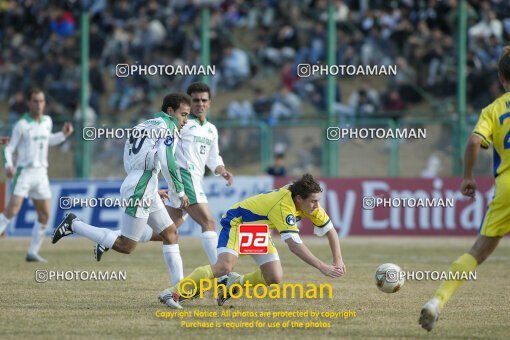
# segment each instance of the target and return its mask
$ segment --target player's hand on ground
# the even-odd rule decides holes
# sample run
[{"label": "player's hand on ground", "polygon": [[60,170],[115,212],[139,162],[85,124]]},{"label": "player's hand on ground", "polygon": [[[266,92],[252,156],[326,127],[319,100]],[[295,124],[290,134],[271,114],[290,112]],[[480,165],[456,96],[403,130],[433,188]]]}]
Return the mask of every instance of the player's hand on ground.
[{"label": "player's hand on ground", "polygon": [[13,167],[8,167],[4,170],[6,170],[6,175],[8,179],[13,178],[14,174],[14,170]]},{"label": "player's hand on ground", "polygon": [[168,189],[164,190],[158,190],[158,195],[160,196],[161,200],[166,201],[164,200],[169,199],[168,193]]},{"label": "player's hand on ground", "polygon": [[70,122],[66,122],[63,127],[62,130],[65,136],[67,137],[73,133],[74,131],[74,129],[71,123]]},{"label": "player's hand on ground", "polygon": [[184,196],[180,198],[181,202],[181,204],[180,208],[185,208],[189,206],[189,199],[186,194],[185,196],[184,194]]},{"label": "player's hand on ground", "polygon": [[224,171],[221,175],[227,182],[227,186],[231,186],[233,182],[233,174],[228,171]]},{"label": "player's hand on ground", "polygon": [[340,269],[342,271],[342,275],[345,275],[346,271],[346,269],[345,264],[344,264],[342,259],[338,259],[333,262],[333,266]]},{"label": "player's hand on ground", "polygon": [[330,265],[322,264],[320,268],[319,269],[323,275],[333,278],[341,277],[343,274],[343,272],[341,268]]},{"label": "player's hand on ground", "polygon": [[461,186],[460,190],[463,195],[468,197],[475,198],[475,195],[477,186],[475,180],[472,178],[464,178],[461,184]]}]

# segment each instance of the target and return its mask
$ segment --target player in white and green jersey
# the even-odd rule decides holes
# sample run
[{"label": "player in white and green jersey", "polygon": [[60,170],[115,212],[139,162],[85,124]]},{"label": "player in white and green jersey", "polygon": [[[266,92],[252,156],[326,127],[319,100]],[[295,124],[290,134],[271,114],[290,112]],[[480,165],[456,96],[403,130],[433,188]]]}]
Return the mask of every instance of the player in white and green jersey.
[{"label": "player in white and green jersey", "polygon": [[[131,136],[126,142],[124,152],[124,167],[128,175],[123,182],[120,190],[122,199],[130,200],[130,204],[124,211],[121,221],[121,234],[105,228],[100,228],[89,225],[81,221],[73,214],[69,214],[60,224],[55,231],[53,238],[53,244],[63,237],[75,233],[84,236],[106,248],[112,248],[119,252],[128,254],[132,252],[141,239],[150,239],[153,231],[163,239],[163,255],[171,276],[172,282],[178,282],[182,277],[182,262],[177,241],[177,230],[163,204],[158,192],[158,176],[160,169],[168,184],[176,193],[180,200],[182,209],[188,206],[188,199],[183,189],[183,185],[178,176],[174,154],[179,135],[179,131],[187,122],[191,102],[188,95],[174,93],[165,97],[162,107],[162,112],[157,113],[155,117],[136,126],[131,132]],[[148,223],[151,229],[147,231],[145,228]]]},{"label": "player in white and green jersey", "polygon": [[[180,208],[177,192],[173,186],[169,186],[168,199],[165,204],[172,219],[179,228],[188,213],[202,228],[201,238],[203,247],[211,264],[215,264],[217,260],[217,252],[218,236],[216,230],[216,223],[209,209],[207,198],[203,188],[203,179],[206,165],[215,175],[224,177],[229,186],[233,181],[233,175],[226,169],[218,148],[218,133],[216,127],[206,119],[210,107],[211,99],[210,89],[207,84],[199,82],[190,85],[187,90],[192,102],[190,120],[181,132],[181,139],[178,144],[175,155],[178,167],[178,175],[184,185],[185,192],[189,199],[189,207]],[[105,250],[99,243],[95,249],[95,257],[99,262]],[[159,235],[153,234],[151,241],[161,241]],[[146,233],[151,232],[147,226]]]},{"label": "player in white and green jersey", "polygon": [[186,91],[191,97],[192,102],[191,109],[191,118],[189,124],[182,130],[182,138],[176,151],[176,157],[179,168],[178,170],[183,182],[185,191],[190,200],[190,205],[184,209],[180,208],[175,196],[175,192],[169,191],[169,199],[166,203],[170,215],[178,227],[182,224],[187,213],[202,227],[201,242],[211,264],[215,264],[217,260],[217,253],[218,235],[216,231],[216,223],[208,207],[208,201],[203,186],[203,180],[206,166],[214,175],[224,177],[229,187],[233,182],[233,175],[226,169],[222,158],[219,153],[217,128],[207,120],[207,116],[211,103],[211,94],[209,86],[204,83],[199,82],[191,84]]},{"label": "player in white and green jersey", "polygon": [[[48,262],[38,254],[43,241],[49,218],[51,193],[47,172],[48,164],[48,146],[62,143],[73,131],[72,123],[65,123],[61,132],[52,133],[53,124],[51,117],[44,115],[45,101],[44,93],[41,89],[33,88],[28,93],[28,106],[29,110],[15,125],[9,142],[4,151],[6,176],[13,179],[11,186],[12,195],[4,212],[0,214],[0,235],[5,230],[10,220],[18,214],[25,197],[31,197],[37,213],[37,219],[33,226],[31,243],[25,260],[31,262]],[[13,155],[16,150],[17,156],[16,166],[14,166]]]}]

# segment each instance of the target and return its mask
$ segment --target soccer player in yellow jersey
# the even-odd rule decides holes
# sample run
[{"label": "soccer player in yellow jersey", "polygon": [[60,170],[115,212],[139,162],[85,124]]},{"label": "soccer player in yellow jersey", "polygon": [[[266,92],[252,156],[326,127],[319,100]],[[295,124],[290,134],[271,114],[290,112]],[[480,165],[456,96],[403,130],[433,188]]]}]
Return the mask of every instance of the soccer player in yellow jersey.
[{"label": "soccer player in yellow jersey", "polygon": [[[318,270],[327,277],[336,278],[345,274],[346,270],[342,258],[338,234],[324,209],[319,204],[322,190],[317,181],[311,175],[307,174],[300,179],[289,185],[268,193],[256,195],[234,205],[222,216],[221,225],[217,249],[218,257],[216,264],[198,267],[185,279],[194,281],[199,286],[201,279],[211,279],[228,275],[226,282],[227,289],[234,283],[244,284],[248,282],[254,286],[258,284],[278,284],[282,281],[283,271],[277,250],[270,238],[268,253],[251,255],[260,268],[243,276],[232,272],[237,262],[239,246],[238,229],[240,224],[267,224],[270,229],[277,230],[292,252],[305,262]],[[331,265],[325,263],[312,254],[299,237],[299,231],[296,222],[305,217],[309,218],[314,225],[314,233],[318,236],[327,236],[331,250],[333,260]],[[178,289],[177,285],[162,291],[159,297],[161,302],[172,308],[182,308],[178,302],[183,299],[178,295]],[[229,296],[224,297],[219,293],[218,304],[222,305]]]},{"label": "soccer player in yellow jersey", "polygon": [[[510,95],[510,46],[506,46],[498,62],[498,76],[506,92],[483,110],[475,127],[466,147],[464,165],[464,177],[460,189],[463,195],[474,198],[477,186],[473,176],[473,170],[480,148],[487,149],[492,143],[494,152],[494,172],[496,187],[493,199],[490,203],[481,225],[480,233],[471,249],[452,263],[449,270],[453,273],[466,273],[473,272],[478,265],[485,261],[497,246],[501,238],[510,231]],[[419,323],[424,329],[431,331],[438,319],[439,313],[449,299],[463,285],[464,280],[444,281],[436,291],[432,299],[427,302],[422,308]]]}]

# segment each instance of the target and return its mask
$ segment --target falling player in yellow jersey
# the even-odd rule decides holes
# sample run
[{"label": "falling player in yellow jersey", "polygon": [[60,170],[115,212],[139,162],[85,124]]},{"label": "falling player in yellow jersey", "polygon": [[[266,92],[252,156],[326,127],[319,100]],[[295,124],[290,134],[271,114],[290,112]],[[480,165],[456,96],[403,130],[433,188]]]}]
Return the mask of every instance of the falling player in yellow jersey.
[{"label": "falling player in yellow jersey", "polygon": [[[233,206],[222,216],[220,233],[217,247],[218,257],[216,264],[196,268],[185,280],[193,280],[198,286],[201,279],[211,279],[229,275],[225,282],[227,292],[229,287],[236,283],[243,284],[249,283],[253,285],[262,284],[278,284],[282,281],[283,271],[277,250],[270,238],[268,253],[251,255],[260,268],[253,272],[242,276],[233,272],[239,255],[239,239],[238,234],[240,224],[267,224],[270,229],[277,230],[292,252],[305,262],[318,270],[327,277],[336,278],[344,275],[346,270],[342,258],[338,234],[324,209],[319,204],[322,190],[317,181],[311,175],[307,174],[296,182],[271,192],[253,196]],[[300,237],[296,221],[304,217],[309,218],[314,225],[314,233],[318,236],[327,236],[332,254],[332,264],[328,265],[313,255],[309,249],[304,245]],[[172,308],[182,308],[178,302],[183,299],[178,295],[178,286],[174,286],[161,292],[159,297],[161,302]],[[229,296],[219,293],[218,304],[222,305]]]},{"label": "falling player in yellow jersey", "polygon": [[[463,195],[474,198],[477,186],[473,176],[473,170],[480,148],[486,149],[493,143],[494,157],[494,172],[496,187],[494,196],[482,221],[480,233],[471,249],[452,263],[449,270],[454,273],[466,273],[473,272],[478,265],[485,261],[497,246],[501,238],[510,231],[510,95],[510,46],[506,46],[498,62],[498,75],[506,93],[482,110],[481,114],[466,147],[464,165],[464,177],[460,189]],[[427,302],[422,308],[419,320],[420,325],[428,331],[432,330],[438,319],[440,311],[451,297],[463,284],[465,280],[444,281],[436,291],[432,299]]]}]

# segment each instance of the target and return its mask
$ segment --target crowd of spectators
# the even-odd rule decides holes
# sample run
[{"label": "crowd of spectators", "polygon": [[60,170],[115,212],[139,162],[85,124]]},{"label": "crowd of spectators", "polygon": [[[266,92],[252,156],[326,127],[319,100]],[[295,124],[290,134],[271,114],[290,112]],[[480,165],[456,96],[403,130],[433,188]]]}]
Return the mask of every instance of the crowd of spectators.
[{"label": "crowd of spectators", "polygon": [[[227,112],[228,117],[244,120],[263,119],[270,123],[303,115],[303,102],[307,102],[318,112],[324,112],[326,107],[326,83],[321,77],[299,78],[296,74],[296,65],[302,63],[325,63],[327,47],[327,0],[251,0],[206,1],[212,4],[210,25],[211,61],[217,71],[212,80],[213,91],[221,96],[221,90],[230,90],[243,86],[252,87],[251,96],[232,103]],[[340,116],[367,115],[383,111],[400,111],[422,100],[422,91],[440,98],[455,96],[457,48],[457,21],[459,0],[361,0],[332,0],[337,36],[336,62],[340,64],[361,65],[398,65],[397,76],[388,77],[384,91],[367,92],[365,82],[352,94],[342,93],[343,82],[339,80],[335,108]],[[163,90],[181,89],[193,81],[193,77],[171,76],[135,76],[124,78],[114,77],[115,65],[119,63],[180,65],[200,64],[200,13],[198,0],[97,1],[88,1],[91,20],[90,30],[89,105],[88,119],[95,121],[106,116],[115,120],[120,113],[136,105],[143,106]],[[0,1],[0,101],[8,103],[10,120],[15,120],[23,110],[23,91],[32,84],[43,87],[54,103],[49,107],[51,115],[72,117],[78,106],[80,75],[80,1],[18,1]],[[476,110],[486,105],[497,91],[496,65],[498,56],[510,34],[510,2],[501,0],[468,1],[468,95],[470,107]],[[281,87],[271,96],[249,82],[255,75],[263,77],[275,73],[280,74]],[[237,29],[251,36],[246,42],[233,38]]]},{"label": "crowd of spectators", "polygon": [[[211,64],[216,66],[216,73],[211,79],[213,94],[218,98],[228,91],[243,89],[243,95],[231,100],[224,110],[224,117],[246,123],[252,120],[262,120],[270,124],[289,119],[324,116],[327,106],[327,83],[325,77],[315,76],[300,79],[297,74],[297,65],[301,63],[327,63],[327,36],[328,0],[147,0],[87,0],[20,0],[10,1],[0,0],[0,103],[8,110],[9,122],[13,122],[26,111],[25,89],[33,85],[44,88],[49,99],[46,111],[57,121],[81,120],[79,100],[80,84],[80,5],[88,2],[90,18],[89,106],[86,110],[85,120],[87,125],[110,121],[128,124],[123,113],[130,110],[133,117],[141,117],[158,109],[155,98],[165,92],[184,89],[198,78],[191,76],[145,76],[115,77],[115,64],[200,65],[200,3],[208,3],[211,7],[209,31],[210,37]],[[397,75],[384,77],[383,84],[369,76],[358,79],[338,76],[333,108],[340,119],[375,116],[385,112],[388,117],[399,119],[425,98],[454,102],[457,78],[458,28],[458,0],[332,0],[334,21],[336,28],[336,63],[347,65],[397,65]],[[510,36],[510,2],[505,0],[468,0],[467,5],[468,28],[467,81],[467,97],[470,111],[476,113],[502,92],[496,73],[498,56]],[[274,87],[264,86],[267,78],[277,83]],[[346,90],[348,80],[354,85],[354,90]]]}]

